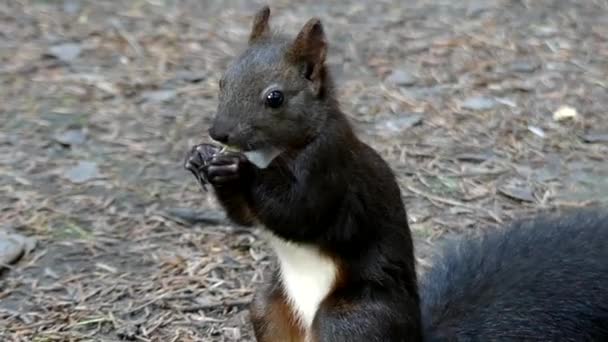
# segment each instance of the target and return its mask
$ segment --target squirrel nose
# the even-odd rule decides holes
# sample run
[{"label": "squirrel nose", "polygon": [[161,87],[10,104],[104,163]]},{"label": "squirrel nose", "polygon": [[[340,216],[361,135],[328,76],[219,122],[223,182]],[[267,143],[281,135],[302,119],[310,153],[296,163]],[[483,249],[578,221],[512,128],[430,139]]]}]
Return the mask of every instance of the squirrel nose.
[{"label": "squirrel nose", "polygon": [[223,144],[228,144],[229,140],[229,134],[223,133],[224,132],[219,132],[215,129],[213,127],[209,130],[209,134],[212,139]]}]

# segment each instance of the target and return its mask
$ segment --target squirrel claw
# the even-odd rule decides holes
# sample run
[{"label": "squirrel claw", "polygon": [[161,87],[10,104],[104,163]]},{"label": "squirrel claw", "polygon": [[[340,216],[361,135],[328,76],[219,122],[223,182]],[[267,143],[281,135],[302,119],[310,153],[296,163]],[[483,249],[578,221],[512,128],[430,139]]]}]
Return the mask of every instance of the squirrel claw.
[{"label": "squirrel claw", "polygon": [[194,175],[197,182],[206,193],[208,191],[206,185],[206,184],[210,183],[206,180],[204,173],[199,172],[199,170],[189,161],[188,160],[185,164],[185,169],[189,171]]},{"label": "squirrel claw", "polygon": [[[204,174],[195,169],[196,168],[191,167],[187,167],[187,169],[193,173],[197,182],[205,192],[208,192],[207,186],[205,185],[209,183]],[[191,164],[187,165],[191,166]]]},{"label": "squirrel claw", "polygon": [[206,173],[206,168],[208,168],[210,161],[214,154],[215,153],[210,153],[210,145],[199,145],[192,148],[188,154],[184,165],[185,169],[189,171],[194,175],[197,182],[206,193],[208,190],[206,185],[210,183]]}]

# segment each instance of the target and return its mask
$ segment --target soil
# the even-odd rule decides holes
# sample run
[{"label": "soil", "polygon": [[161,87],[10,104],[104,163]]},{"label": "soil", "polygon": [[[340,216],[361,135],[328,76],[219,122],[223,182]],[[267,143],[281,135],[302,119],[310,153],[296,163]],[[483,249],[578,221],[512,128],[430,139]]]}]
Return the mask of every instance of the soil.
[{"label": "soil", "polygon": [[[0,273],[0,338],[4,341],[253,341],[246,308],[253,292],[275,260],[257,231],[230,225],[211,194],[201,191],[182,163],[187,148],[208,138],[206,132],[217,103],[217,84],[223,70],[246,42],[252,14],[262,3],[249,1],[141,0],[136,1],[0,0],[0,229],[37,238],[37,248]],[[330,39],[329,63],[338,81],[342,105],[365,140],[377,148],[391,164],[399,178],[416,241],[421,273],[429,264],[428,257],[442,238],[487,230],[532,214],[608,203],[608,1],[523,0],[511,1],[384,0],[349,2],[307,1],[303,2],[271,1],[273,25],[294,34],[309,17],[320,16]]]}]

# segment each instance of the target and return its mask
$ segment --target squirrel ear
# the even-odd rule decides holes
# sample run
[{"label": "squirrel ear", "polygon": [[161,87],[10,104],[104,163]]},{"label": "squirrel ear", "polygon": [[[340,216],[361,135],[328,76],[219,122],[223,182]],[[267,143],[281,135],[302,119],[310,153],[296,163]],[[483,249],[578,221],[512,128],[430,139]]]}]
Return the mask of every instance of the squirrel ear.
[{"label": "squirrel ear", "polygon": [[270,9],[268,6],[265,6],[259,10],[254,17],[252,29],[249,38],[249,42],[250,44],[260,39],[269,35],[270,31],[269,25]]},{"label": "squirrel ear", "polygon": [[325,35],[321,21],[317,18],[311,18],[304,26],[295,39],[288,52],[288,57],[292,63],[305,63],[305,77],[310,80],[316,81],[319,77],[325,61],[327,46]]}]

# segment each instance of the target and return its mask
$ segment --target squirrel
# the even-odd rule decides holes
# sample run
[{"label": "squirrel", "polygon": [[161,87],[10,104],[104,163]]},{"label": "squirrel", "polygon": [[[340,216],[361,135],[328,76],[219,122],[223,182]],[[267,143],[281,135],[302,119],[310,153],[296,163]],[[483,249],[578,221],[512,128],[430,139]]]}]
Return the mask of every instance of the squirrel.
[{"label": "squirrel", "polygon": [[491,233],[480,239],[466,239],[451,244],[423,279],[417,280],[413,242],[400,190],[393,171],[378,153],[356,136],[345,114],[341,111],[331,76],[325,64],[327,43],[322,23],[318,18],[309,19],[294,39],[271,31],[269,26],[270,8],[264,7],[255,15],[247,49],[230,64],[219,83],[219,106],[209,131],[211,138],[227,148],[212,144],[198,144],[187,153],[185,165],[203,185],[210,183],[219,202],[234,223],[246,226],[261,225],[278,259],[278,267],[264,286],[258,290],[251,304],[250,313],[256,339],[261,342],[415,341],[430,340],[522,340],[539,339],[588,340],[608,339],[608,215],[599,213],[579,213],[567,218],[528,221]]}]

